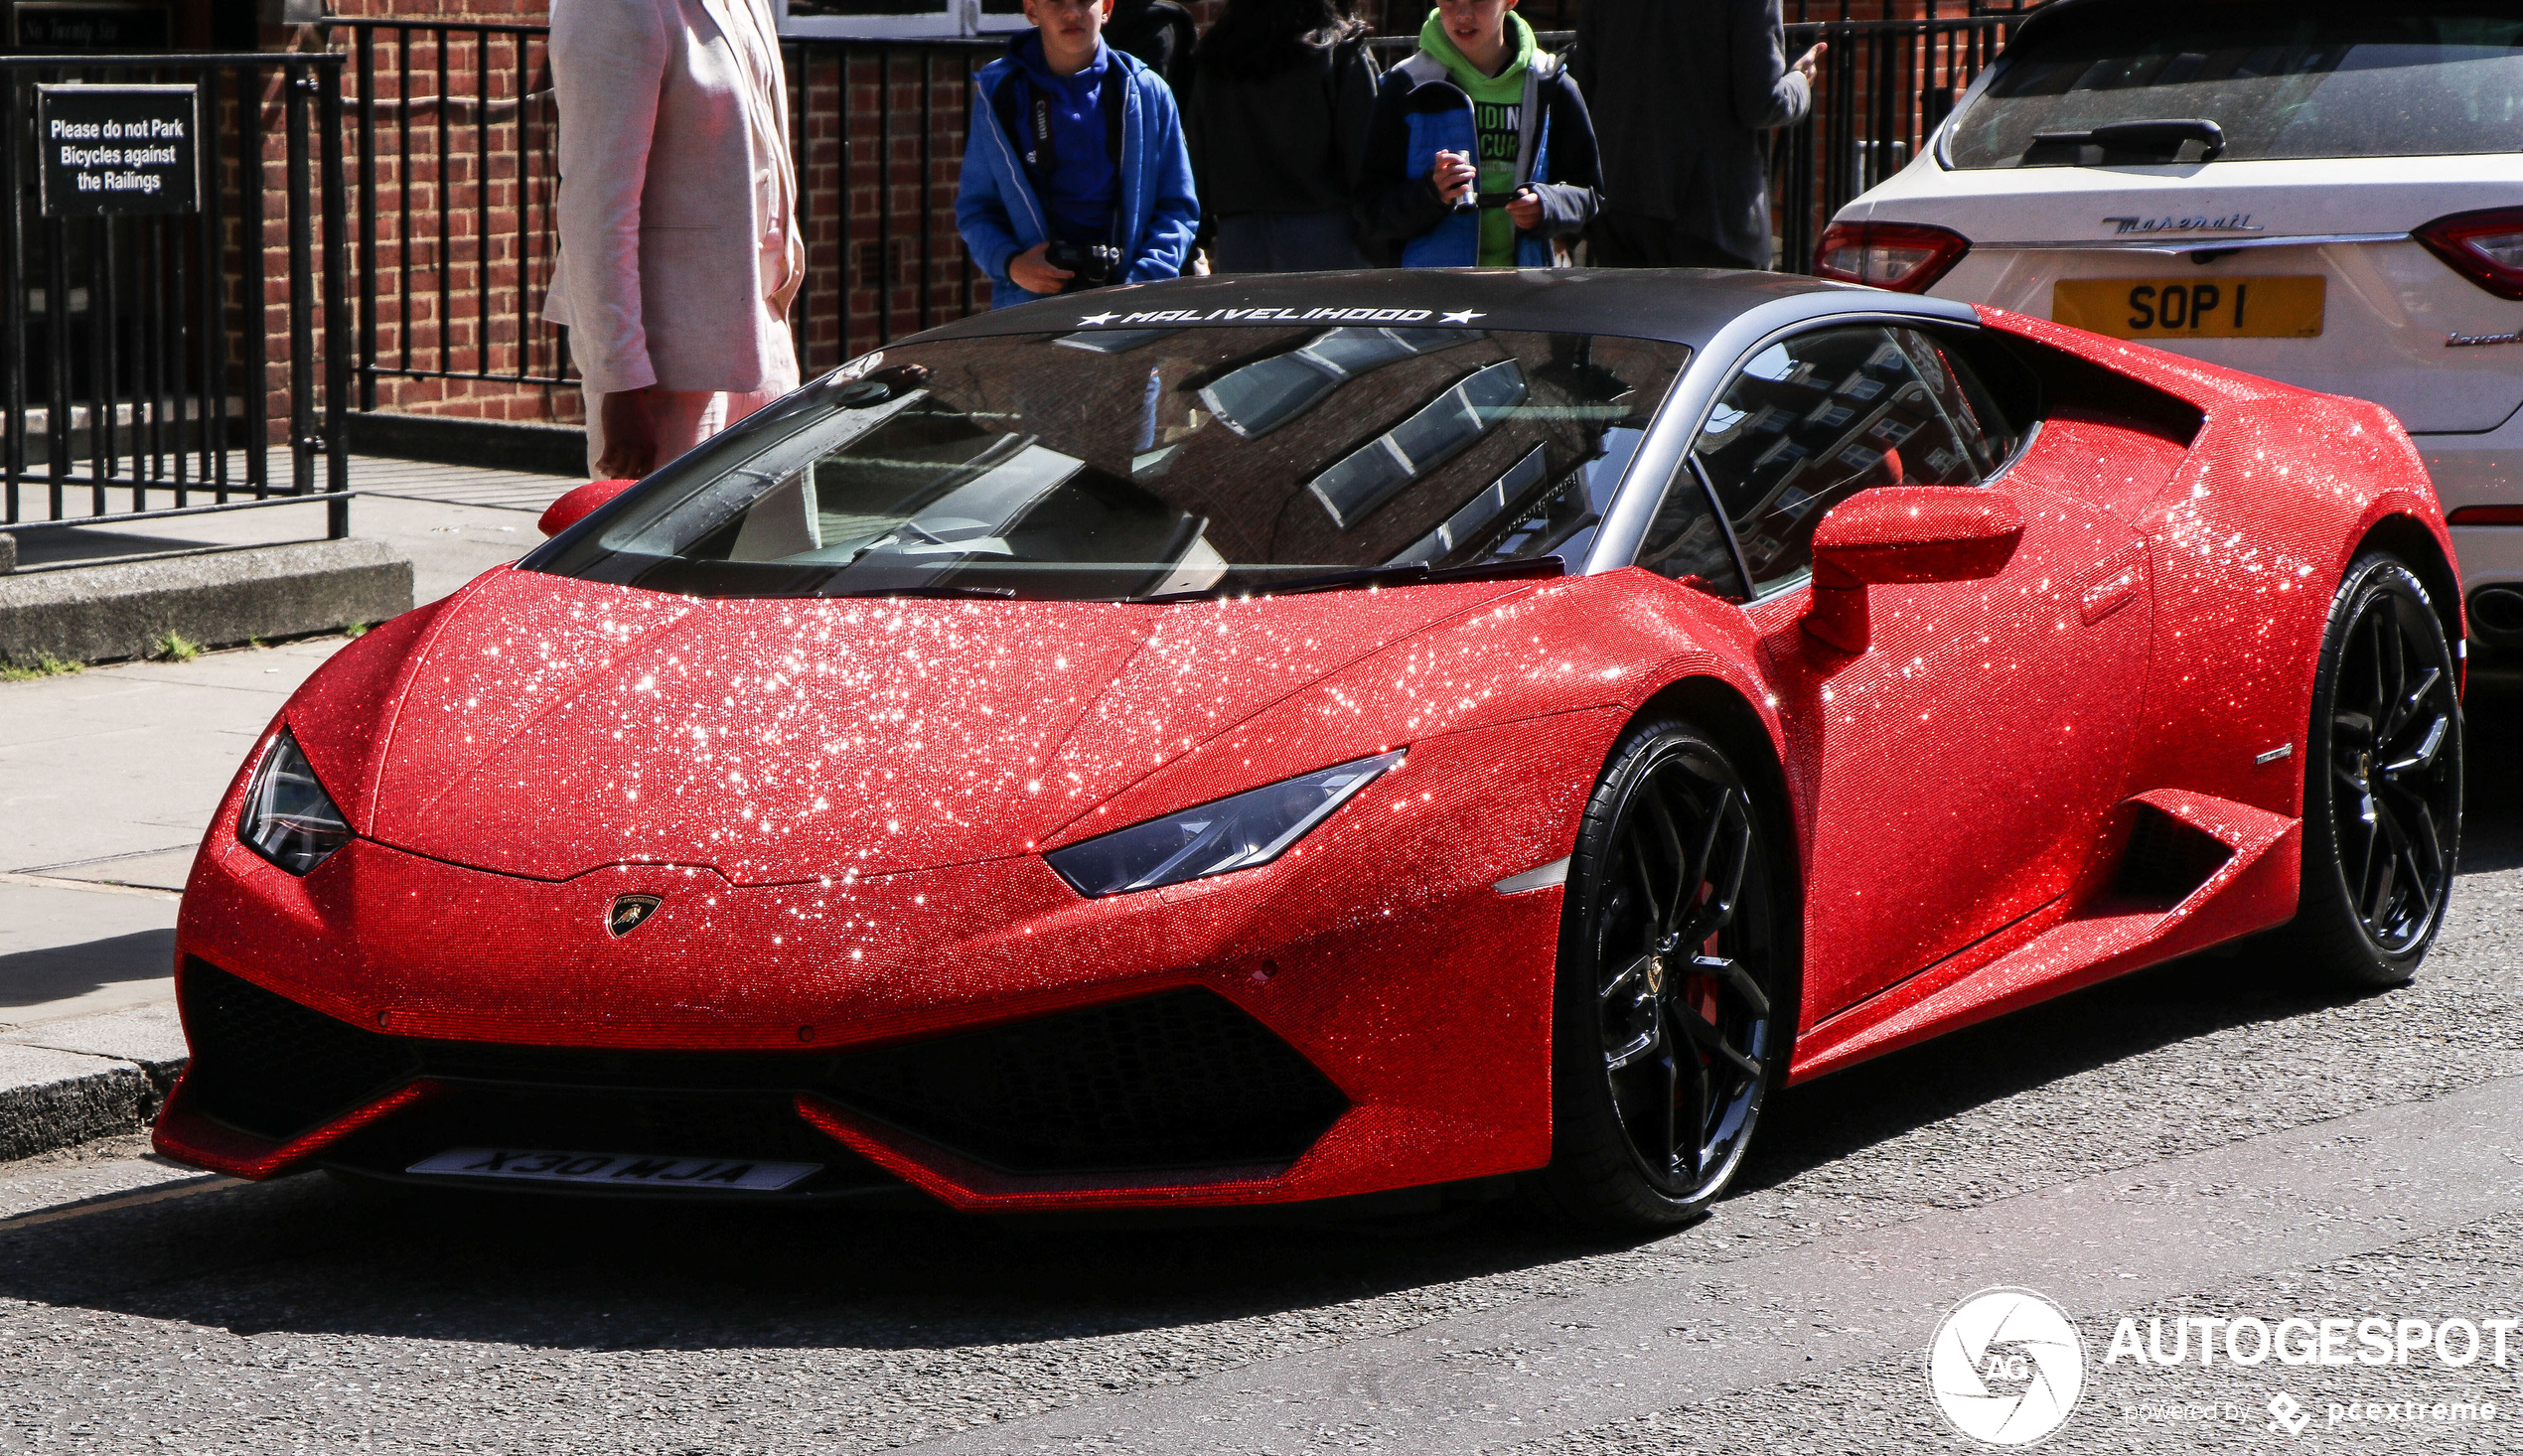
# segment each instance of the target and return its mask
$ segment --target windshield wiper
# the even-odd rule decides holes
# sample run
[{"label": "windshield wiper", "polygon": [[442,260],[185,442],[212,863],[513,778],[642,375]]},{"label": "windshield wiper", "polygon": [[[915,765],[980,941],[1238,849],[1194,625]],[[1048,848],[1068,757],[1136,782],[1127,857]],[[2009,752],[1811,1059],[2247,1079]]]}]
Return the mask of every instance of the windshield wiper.
[{"label": "windshield wiper", "polygon": [[904,585],[827,594],[835,598],[886,598],[890,597],[1006,600],[1014,599],[1018,592],[1013,588],[933,583]]},{"label": "windshield wiper", "polygon": [[2202,161],[2212,161],[2226,148],[2223,130],[2215,120],[2204,118],[2170,118],[2138,120],[2106,124],[2082,131],[2037,132],[2032,144],[2068,146],[2098,145],[2107,151],[2139,151],[2176,156],[2183,142],[2195,140],[2203,143]]},{"label": "windshield wiper", "polygon": [[1564,576],[1565,564],[1558,555],[1525,559],[1433,569],[1424,563],[1386,565],[1265,583],[1242,582],[1196,590],[1157,594],[1122,599],[1130,604],[1155,605],[1206,600],[1241,595],[1272,596],[1380,585],[1407,586],[1432,583]]}]

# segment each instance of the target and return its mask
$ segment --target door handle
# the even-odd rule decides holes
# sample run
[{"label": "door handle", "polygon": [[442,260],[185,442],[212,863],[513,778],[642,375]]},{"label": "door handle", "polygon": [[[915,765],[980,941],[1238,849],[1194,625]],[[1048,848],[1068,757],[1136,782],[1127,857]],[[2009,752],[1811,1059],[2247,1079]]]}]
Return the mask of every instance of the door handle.
[{"label": "door handle", "polygon": [[2080,603],[2080,615],[2085,625],[2091,626],[2099,623],[2136,598],[2144,579],[2144,560],[2125,557],[2121,561],[2107,565],[2103,573],[2083,592]]}]

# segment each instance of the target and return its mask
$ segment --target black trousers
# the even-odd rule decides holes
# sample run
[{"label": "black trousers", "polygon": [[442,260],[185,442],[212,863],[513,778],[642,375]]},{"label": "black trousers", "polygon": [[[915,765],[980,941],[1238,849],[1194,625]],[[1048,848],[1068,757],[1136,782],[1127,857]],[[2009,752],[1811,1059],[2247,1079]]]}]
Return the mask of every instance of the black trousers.
[{"label": "black trousers", "polygon": [[1592,266],[1638,268],[1695,267],[1765,270],[1766,260],[1756,262],[1738,257],[1709,242],[1684,234],[1674,221],[1606,209],[1588,226],[1589,261]]}]

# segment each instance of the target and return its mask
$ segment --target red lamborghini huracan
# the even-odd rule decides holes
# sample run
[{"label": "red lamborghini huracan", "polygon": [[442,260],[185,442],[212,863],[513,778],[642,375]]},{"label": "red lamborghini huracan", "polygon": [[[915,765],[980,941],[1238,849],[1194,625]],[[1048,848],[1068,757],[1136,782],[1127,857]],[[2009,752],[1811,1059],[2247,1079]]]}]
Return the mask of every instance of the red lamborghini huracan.
[{"label": "red lamborghini huracan", "polygon": [[631,487],[601,482],[562,500],[536,552],[347,646],[286,706],[221,805],[184,896],[178,988],[194,1059],[156,1130],[164,1153],[250,1178],[309,1168],[426,1183],[733,1199],[928,1195],[964,1211],[1287,1202],[1509,1179],[1573,1220],[1651,1227],[1701,1211],[1737,1169],[1769,1089],[2229,939],[2278,928],[2304,975],[2389,983],[2411,975],[2441,924],[2460,818],[2459,606],[2444,521],[2411,442],[2388,412],[1963,304],[1766,275],[1564,271],[1217,278],[1109,290],[965,320],[854,361]]}]

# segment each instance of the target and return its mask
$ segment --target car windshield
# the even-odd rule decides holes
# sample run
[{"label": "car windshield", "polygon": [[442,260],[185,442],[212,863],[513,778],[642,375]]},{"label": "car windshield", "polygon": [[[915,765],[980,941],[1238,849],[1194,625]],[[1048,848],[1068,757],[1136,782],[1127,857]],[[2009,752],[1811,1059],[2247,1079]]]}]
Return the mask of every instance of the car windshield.
[{"label": "car windshield", "polygon": [[527,568],[700,597],[926,595],[1108,600],[1423,580],[1455,572],[1573,565],[1585,549],[1653,411],[1689,355],[1683,346],[1615,337],[1364,325],[1303,328],[1213,327],[981,337],[889,347],[790,396],[668,466],[588,530],[556,541],[525,561]]},{"label": "car windshield", "polygon": [[[1957,117],[1947,151],[1952,164],[1965,169],[2198,162],[2211,150],[2201,131],[2129,126],[2130,122],[2214,121],[2224,143],[2214,161],[2478,154],[2523,149],[2523,17],[2511,3],[2263,3],[2204,5],[2179,3],[2103,5],[2066,15],[2004,54],[1987,89]],[[2121,126],[2107,146],[2089,132]]]}]

